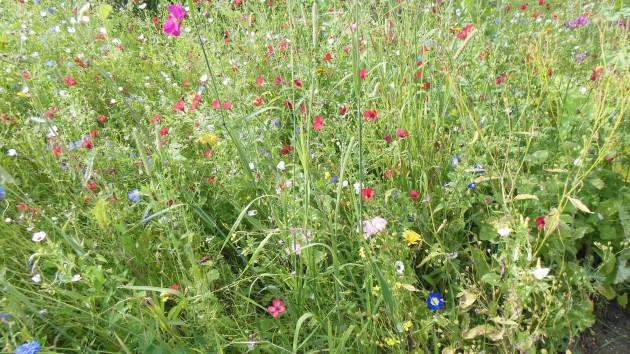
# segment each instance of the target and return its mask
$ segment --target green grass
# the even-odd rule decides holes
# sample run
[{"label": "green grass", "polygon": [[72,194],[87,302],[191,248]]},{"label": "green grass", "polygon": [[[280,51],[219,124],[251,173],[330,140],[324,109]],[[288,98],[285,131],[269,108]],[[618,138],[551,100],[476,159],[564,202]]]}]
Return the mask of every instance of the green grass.
[{"label": "green grass", "polygon": [[[45,352],[76,353],[317,353],[357,353],[556,352],[572,349],[577,337],[594,323],[594,303],[612,301],[627,307],[630,272],[629,114],[630,86],[627,20],[630,10],[623,2],[529,1],[525,10],[515,1],[440,1],[440,5],[414,1],[245,1],[185,2],[189,9],[179,37],[165,36],[161,27],[167,16],[166,4],[110,6],[106,3],[39,1],[0,3],[0,48],[0,152],[0,217],[0,348],[8,352],[35,339]],[[276,319],[266,310],[275,298],[284,301],[287,310]],[[426,302],[430,292],[440,292],[445,306],[434,311]],[[383,230],[364,238],[376,216],[388,221]],[[564,23],[584,14],[589,23],[572,29]],[[405,240],[408,229],[421,235],[416,243]],[[232,109],[213,109],[214,101],[232,103]],[[374,197],[362,199],[361,187],[373,189]],[[47,234],[40,243],[31,239],[39,230]],[[141,199],[135,203],[127,193],[137,189]],[[376,120],[364,118],[368,110],[376,111]],[[471,31],[457,36],[467,24],[475,24]],[[318,115],[324,119],[321,129],[313,122]],[[173,108],[183,99],[185,111]],[[198,108],[188,110],[199,95]],[[540,268],[550,268],[539,280]]]}]

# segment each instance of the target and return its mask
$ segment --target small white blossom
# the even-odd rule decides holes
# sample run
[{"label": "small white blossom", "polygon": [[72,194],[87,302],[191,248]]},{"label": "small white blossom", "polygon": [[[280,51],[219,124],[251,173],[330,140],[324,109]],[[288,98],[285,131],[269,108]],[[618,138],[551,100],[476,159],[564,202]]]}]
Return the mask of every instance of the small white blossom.
[{"label": "small white blossom", "polygon": [[37,242],[37,243],[40,242],[45,239],[47,235],[44,231],[42,231],[34,233],[32,237],[32,241]]}]

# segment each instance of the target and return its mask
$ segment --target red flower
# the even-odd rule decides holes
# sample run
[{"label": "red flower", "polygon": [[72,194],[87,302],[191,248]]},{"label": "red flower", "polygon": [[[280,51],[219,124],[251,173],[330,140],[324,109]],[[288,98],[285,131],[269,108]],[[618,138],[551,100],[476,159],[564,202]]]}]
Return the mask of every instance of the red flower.
[{"label": "red flower", "polygon": [[601,74],[603,73],[604,69],[602,66],[597,67],[597,66],[592,69],[592,74],[591,79],[592,81],[596,81]]},{"label": "red flower", "polygon": [[52,152],[56,155],[58,156],[60,155],[62,151],[61,146],[55,146],[52,148]]},{"label": "red flower", "polygon": [[258,76],[255,81],[255,85],[259,87],[263,86],[264,82],[264,80],[263,76]]},{"label": "red flower", "polygon": [[367,121],[373,121],[373,122],[377,120],[377,111],[375,110],[368,110],[363,113],[364,119]]},{"label": "red flower", "polygon": [[207,158],[212,157],[214,155],[214,151],[211,149],[209,149],[204,152],[204,157]]},{"label": "red flower", "polygon": [[181,85],[183,87],[189,87],[190,85],[189,81],[187,80],[186,80],[182,82]]},{"label": "red flower", "polygon": [[59,111],[60,110],[56,107],[51,107],[45,114],[45,116],[49,119],[51,119],[55,116],[53,115]]},{"label": "red flower", "polygon": [[256,97],[253,102],[254,105],[257,106],[261,106],[264,102],[262,98],[260,97]]},{"label": "red flower", "polygon": [[287,100],[286,102],[285,100],[285,105],[284,103],[286,109],[291,110],[293,109],[293,104],[292,102]]},{"label": "red flower", "polygon": [[347,112],[347,108],[344,104],[341,108],[340,113],[341,116],[344,116]]},{"label": "red flower", "polygon": [[180,112],[184,111],[185,107],[185,102],[182,100],[178,101],[177,101],[174,107],[174,112]]},{"label": "red flower", "polygon": [[214,99],[212,104],[213,108],[213,109],[217,110],[220,109],[221,105],[220,101],[216,99]]},{"label": "red flower", "polygon": [[161,136],[165,136],[169,134],[169,128],[165,127],[163,127],[162,129],[161,127],[160,134]]},{"label": "red flower", "polygon": [[106,121],[106,116],[102,115],[98,115],[97,119],[99,123],[104,124]]},{"label": "red flower", "polygon": [[154,24],[158,24],[159,22],[159,21],[158,17],[154,16],[152,19],[152,21]]},{"label": "red flower", "polygon": [[499,75],[496,79],[496,81],[495,81],[497,85],[503,84],[502,83],[506,80],[507,76],[504,74]]},{"label": "red flower", "polygon": [[302,85],[302,83],[300,79],[296,79],[295,78],[294,83],[296,87],[301,87]]},{"label": "red flower", "polygon": [[160,121],[161,120],[161,116],[158,114],[156,114],[156,115],[152,117],[150,121],[152,122],[150,123],[156,123]]},{"label": "red flower", "polygon": [[282,77],[278,76],[277,76],[274,81],[275,81],[275,84],[279,86],[282,85],[283,82]]},{"label": "red flower", "polygon": [[544,216],[540,216],[535,219],[536,225],[539,230],[544,228],[545,224],[545,218]]},{"label": "red flower", "polygon": [[69,86],[73,86],[76,85],[77,82],[70,76],[65,76],[64,78],[64,82]]},{"label": "red flower", "polygon": [[90,131],[90,137],[92,138],[96,138],[98,135],[98,131],[94,130]]},{"label": "red flower", "polygon": [[232,103],[230,102],[232,101],[225,101],[223,104],[223,109],[226,110],[231,110],[233,107]]},{"label": "red flower", "polygon": [[365,79],[367,76],[367,70],[365,68],[361,68],[360,71],[359,76],[361,80],[365,80]]},{"label": "red flower", "polygon": [[332,55],[328,52],[327,52],[324,57],[323,61],[327,63],[332,59]]},{"label": "red flower", "polygon": [[409,132],[401,128],[397,128],[396,131],[397,136],[400,138],[406,138],[410,136]]},{"label": "red flower", "polygon": [[429,90],[431,88],[431,84],[430,82],[426,82],[423,85],[423,87],[425,90]]},{"label": "red flower", "polygon": [[361,195],[363,200],[370,200],[374,198],[374,191],[372,188],[368,187],[367,188],[363,188],[361,191]]},{"label": "red flower", "polygon": [[547,73],[548,77],[551,77],[553,74],[553,70],[552,68],[548,68]]},{"label": "red flower", "polygon": [[520,8],[522,11],[526,11],[528,6],[526,3],[522,3],[524,4],[521,4]]},{"label": "red flower", "polygon": [[92,180],[91,179],[88,183],[88,188],[93,191],[97,189],[97,184]]},{"label": "red flower", "polygon": [[317,115],[314,120],[312,126],[314,130],[318,131],[322,129],[324,123],[324,119],[319,115]]},{"label": "red flower", "polygon": [[93,148],[93,144],[91,140],[92,139],[85,139],[82,144],[82,147],[86,149],[91,150]]},{"label": "red flower", "polygon": [[395,172],[391,169],[386,169],[384,173],[384,179],[389,179],[393,177],[394,173]]},{"label": "red flower", "polygon": [[290,145],[285,145],[281,147],[279,151],[281,155],[285,156],[292,152],[294,149],[294,147]]},{"label": "red flower", "polygon": [[22,77],[24,80],[28,80],[30,78],[30,74],[29,71],[23,71],[22,76]]},{"label": "red flower", "polygon": [[391,144],[392,140],[392,136],[388,134],[389,135],[385,135],[384,138],[384,139],[387,144]]},{"label": "red flower", "polygon": [[420,194],[420,193],[415,190],[411,190],[409,193],[410,198],[415,200],[419,198]]}]

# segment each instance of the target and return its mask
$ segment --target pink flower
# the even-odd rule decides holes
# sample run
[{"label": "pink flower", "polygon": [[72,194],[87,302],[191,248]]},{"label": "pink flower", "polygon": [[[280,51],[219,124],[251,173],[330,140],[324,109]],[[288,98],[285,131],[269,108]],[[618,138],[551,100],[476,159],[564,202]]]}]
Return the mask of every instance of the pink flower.
[{"label": "pink flower", "polygon": [[314,130],[318,131],[321,130],[324,124],[324,119],[319,115],[317,115],[314,119],[312,126]]},{"label": "pink flower", "polygon": [[295,79],[294,82],[295,86],[299,88],[300,87],[302,86],[302,83],[300,79]]},{"label": "pink flower", "polygon": [[387,221],[381,217],[377,216],[369,220],[363,220],[363,231],[365,239],[367,239],[371,236],[385,229],[386,225],[387,225]]},{"label": "pink flower", "polygon": [[216,99],[214,99],[212,103],[213,109],[217,110],[220,109],[221,105],[220,101]]},{"label": "pink flower", "polygon": [[77,83],[75,79],[74,79],[70,76],[65,76],[64,78],[64,82],[69,86],[73,86]]},{"label": "pink flower", "polygon": [[233,106],[231,101],[225,101],[223,104],[223,109],[226,110],[231,110]]},{"label": "pink flower", "polygon": [[367,76],[367,70],[365,68],[361,68],[360,71],[359,75],[361,80],[365,80],[365,79]]},{"label": "pink flower", "polygon": [[387,144],[391,144],[392,140],[392,139],[391,135],[387,134],[389,135],[385,135],[384,138],[384,139]]},{"label": "pink flower", "polygon": [[176,5],[170,5],[166,8],[170,13],[167,18],[166,22],[164,23],[163,28],[164,32],[168,35],[175,36],[177,37],[181,34],[180,29],[180,25],[181,21],[185,18],[186,12],[182,5],[178,4]]},{"label": "pink flower", "polygon": [[278,318],[281,314],[285,312],[286,308],[285,304],[282,300],[278,299],[273,299],[271,305],[267,307],[267,311],[274,317],[272,318]]},{"label": "pink flower", "polygon": [[185,102],[182,100],[181,100],[177,102],[176,103],[173,110],[175,111],[173,112],[180,112],[184,110],[185,108]]},{"label": "pink flower", "polygon": [[416,190],[412,190],[409,192],[410,198],[415,200],[419,198],[420,194]]},{"label": "pink flower", "polygon": [[362,199],[365,200],[371,200],[373,199],[375,194],[373,189],[369,187],[365,188],[364,187],[361,191]]},{"label": "pink flower", "polygon": [[375,110],[367,110],[369,111],[365,111],[363,114],[365,121],[370,121],[375,122],[377,119],[377,111]]},{"label": "pink flower", "polygon": [[260,87],[263,86],[264,82],[264,80],[263,76],[258,76],[255,81],[256,86]]},{"label": "pink flower", "polygon": [[409,132],[401,128],[397,128],[396,131],[397,136],[400,138],[407,138],[409,136]]}]

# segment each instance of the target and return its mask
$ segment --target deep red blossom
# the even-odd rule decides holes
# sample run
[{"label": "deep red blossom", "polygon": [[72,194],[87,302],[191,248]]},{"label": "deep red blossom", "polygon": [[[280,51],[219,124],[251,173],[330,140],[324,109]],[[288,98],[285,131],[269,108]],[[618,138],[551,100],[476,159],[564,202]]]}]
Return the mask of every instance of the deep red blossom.
[{"label": "deep red blossom", "polygon": [[420,193],[415,190],[411,190],[409,193],[410,198],[414,200],[418,199],[420,197]]},{"label": "deep red blossom", "polygon": [[327,63],[332,59],[332,55],[328,52],[327,52],[324,57],[323,61]]},{"label": "deep red blossom", "polygon": [[173,111],[176,112],[180,112],[184,111],[185,107],[185,102],[182,100],[178,101],[177,101],[174,107]]},{"label": "deep red blossom", "polygon": [[295,148],[291,145],[285,145],[281,147],[279,151],[282,156],[285,156],[291,153],[294,149]]},{"label": "deep red blossom", "polygon": [[388,134],[384,136],[384,139],[387,144],[391,144],[392,140],[392,136]]},{"label": "deep red blossom", "polygon": [[495,81],[497,85],[499,85],[503,83],[507,78],[508,77],[504,74],[502,74],[498,76]]},{"label": "deep red blossom", "polygon": [[364,187],[361,191],[361,195],[363,200],[369,200],[373,199],[375,194],[373,189],[369,187],[365,188]]},{"label": "deep red blossom", "polygon": [[359,76],[361,80],[365,80],[367,76],[367,70],[365,68],[361,68],[359,74]]},{"label": "deep red blossom", "polygon": [[536,225],[539,230],[544,228],[545,224],[545,218],[544,216],[540,216],[535,219]]},{"label": "deep red blossom", "polygon": [[97,189],[97,184],[92,180],[90,180],[87,185],[89,189],[93,191]]},{"label": "deep red blossom", "polygon": [[295,79],[294,82],[295,86],[299,88],[302,87],[302,81],[299,79]]},{"label": "deep red blossom", "polygon": [[340,114],[341,116],[345,116],[345,115],[347,112],[347,107],[344,105],[343,105],[340,110]]},{"label": "deep red blossom", "polygon": [[169,134],[169,128],[165,127],[163,127],[162,129],[161,127],[160,134],[161,136],[165,136]]}]

